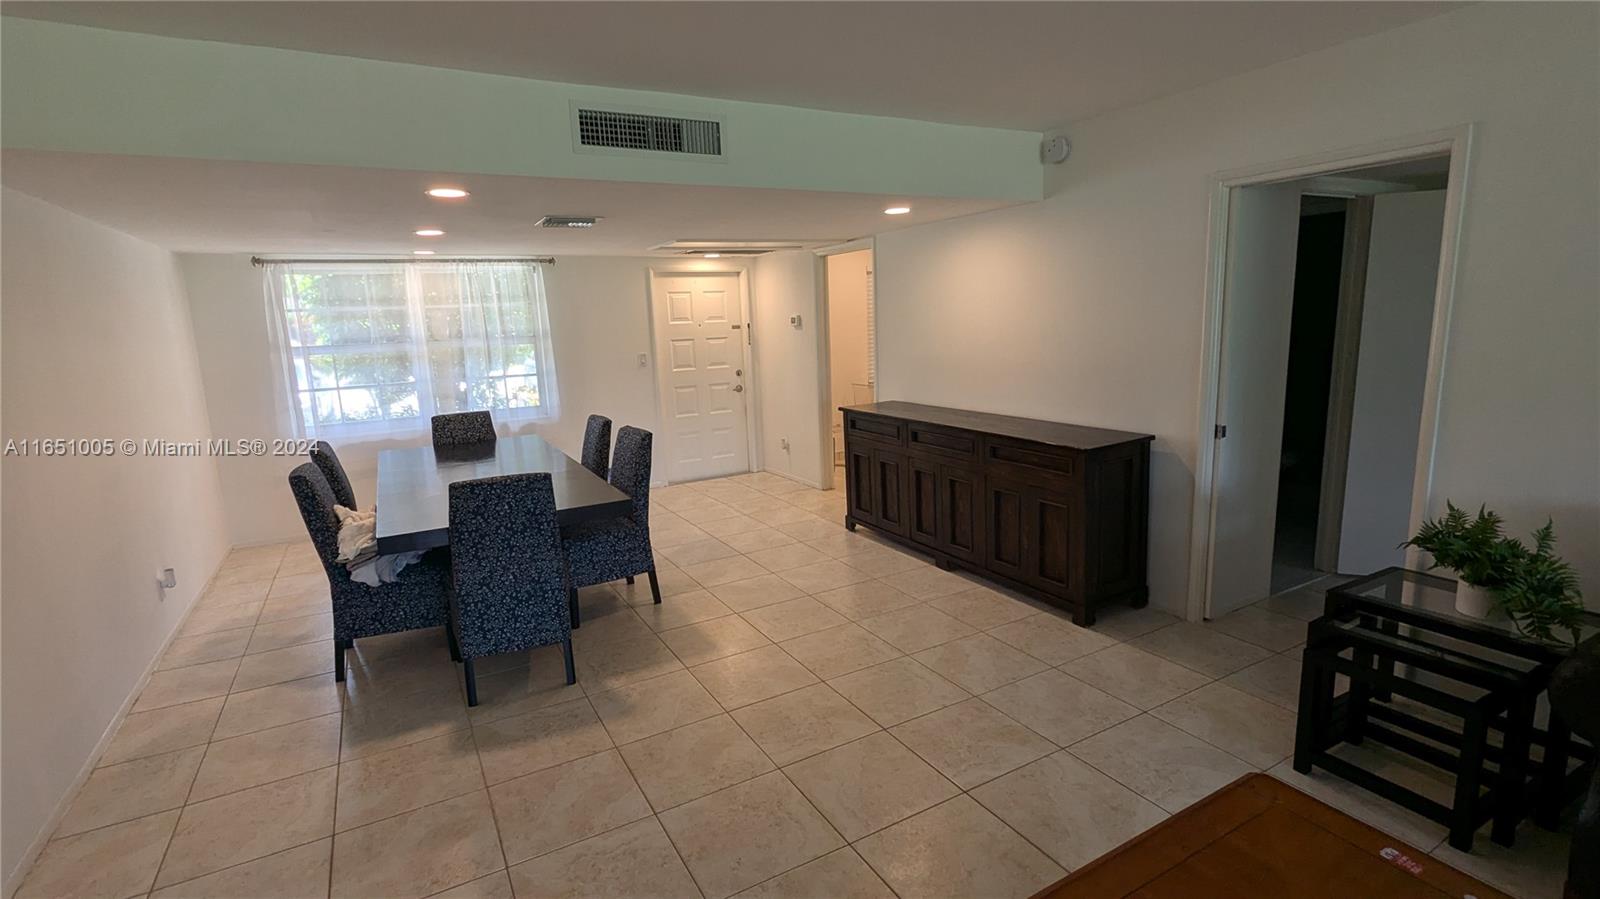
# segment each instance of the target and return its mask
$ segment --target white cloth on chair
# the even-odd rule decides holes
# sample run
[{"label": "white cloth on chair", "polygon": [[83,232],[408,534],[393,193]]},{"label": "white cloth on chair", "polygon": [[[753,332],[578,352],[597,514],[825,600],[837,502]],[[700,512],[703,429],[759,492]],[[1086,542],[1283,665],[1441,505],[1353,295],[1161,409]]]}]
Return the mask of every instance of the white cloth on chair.
[{"label": "white cloth on chair", "polygon": [[375,587],[396,580],[401,572],[420,558],[421,552],[408,552],[379,556],[376,546],[375,527],[376,509],[363,512],[335,504],[335,512],[340,521],[338,536],[339,555],[336,560],[345,564],[353,580]]}]

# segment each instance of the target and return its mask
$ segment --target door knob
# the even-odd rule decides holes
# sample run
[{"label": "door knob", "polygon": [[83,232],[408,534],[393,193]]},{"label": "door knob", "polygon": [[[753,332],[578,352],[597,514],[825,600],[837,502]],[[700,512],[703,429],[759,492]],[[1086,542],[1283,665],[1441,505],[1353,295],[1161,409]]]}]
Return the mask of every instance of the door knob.
[{"label": "door knob", "polygon": [[733,387],[733,392],[738,393],[744,392],[745,387],[741,384],[738,384]]}]

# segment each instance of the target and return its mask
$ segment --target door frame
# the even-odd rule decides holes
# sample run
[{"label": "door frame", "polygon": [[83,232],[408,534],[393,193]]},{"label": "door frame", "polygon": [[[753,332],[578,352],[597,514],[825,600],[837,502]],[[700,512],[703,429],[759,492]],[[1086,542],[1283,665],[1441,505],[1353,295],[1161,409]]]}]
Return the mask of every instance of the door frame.
[{"label": "door frame", "polygon": [[[671,431],[666,425],[669,413],[669,405],[665,390],[667,381],[662,368],[668,363],[660,343],[663,336],[657,329],[657,288],[659,280],[680,276],[737,274],[741,323],[744,340],[741,347],[745,384],[747,463],[747,472],[760,470],[759,448],[756,436],[759,432],[757,380],[755,376],[751,324],[751,275],[748,263],[733,261],[716,264],[700,261],[664,261],[651,264],[647,269],[645,301],[653,362],[652,368],[659,426],[657,430],[662,438],[660,458],[670,459]],[[671,483],[667,472],[661,472],[659,478],[660,484]]]},{"label": "door frame", "polygon": [[[1448,154],[1449,163],[1443,228],[1418,447],[1412,494],[1410,527],[1413,532],[1425,516],[1431,488],[1438,430],[1440,395],[1446,357],[1474,125],[1465,125],[1217,173],[1208,178],[1207,190],[1210,198],[1196,441],[1195,485],[1190,537],[1186,619],[1199,622],[1209,614],[1216,520],[1215,472],[1218,457],[1215,434],[1219,411],[1226,267],[1232,191],[1246,187],[1284,182],[1378,164]],[[1420,554],[1409,549],[1406,564],[1414,566]]]},{"label": "door frame", "polygon": [[817,351],[819,382],[819,458],[821,462],[821,489],[825,490],[844,487],[834,483],[832,436],[831,324],[826,257],[865,250],[872,253],[869,279],[873,296],[870,337],[868,342],[869,370],[875,373],[877,369],[877,266],[876,237],[866,237],[814,249],[821,269],[817,278]]}]

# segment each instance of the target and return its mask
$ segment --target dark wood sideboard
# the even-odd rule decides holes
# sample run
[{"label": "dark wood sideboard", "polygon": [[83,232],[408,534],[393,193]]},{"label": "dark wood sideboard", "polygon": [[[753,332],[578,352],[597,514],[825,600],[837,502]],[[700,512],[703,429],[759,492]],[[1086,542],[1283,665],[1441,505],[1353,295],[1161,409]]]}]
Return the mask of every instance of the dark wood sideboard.
[{"label": "dark wood sideboard", "polygon": [[941,569],[962,568],[1069,610],[1076,624],[1091,625],[1098,607],[1122,601],[1140,607],[1148,600],[1147,563],[1149,453],[1153,436],[895,401],[840,407],[844,417],[847,529],[863,526],[932,557]]}]

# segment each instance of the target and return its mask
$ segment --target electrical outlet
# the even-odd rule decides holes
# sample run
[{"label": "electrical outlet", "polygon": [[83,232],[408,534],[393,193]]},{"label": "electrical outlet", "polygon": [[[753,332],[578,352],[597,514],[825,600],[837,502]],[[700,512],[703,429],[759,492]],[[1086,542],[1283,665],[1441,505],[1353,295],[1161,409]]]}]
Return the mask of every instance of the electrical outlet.
[{"label": "electrical outlet", "polygon": [[789,322],[791,326],[797,329],[802,328],[802,317],[797,314],[789,317]]},{"label": "electrical outlet", "polygon": [[790,449],[789,439],[785,438],[780,438],[780,448],[786,451]]},{"label": "electrical outlet", "polygon": [[645,353],[638,353],[637,360],[638,367],[643,368],[648,367],[648,355]]},{"label": "electrical outlet", "polygon": [[175,572],[173,568],[166,568],[162,570],[160,581],[161,586],[166,589],[173,589],[177,584],[175,576]]}]

